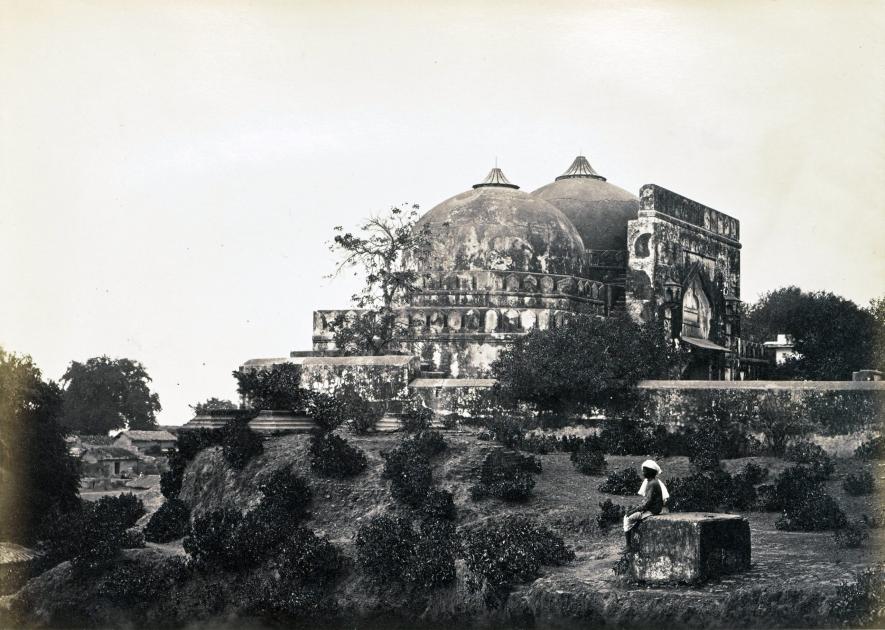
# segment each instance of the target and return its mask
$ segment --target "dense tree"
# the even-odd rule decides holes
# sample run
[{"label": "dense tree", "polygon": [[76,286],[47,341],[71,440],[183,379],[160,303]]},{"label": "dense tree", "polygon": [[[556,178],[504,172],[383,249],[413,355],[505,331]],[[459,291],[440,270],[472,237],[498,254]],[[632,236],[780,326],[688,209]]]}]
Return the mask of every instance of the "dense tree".
[{"label": "dense tree", "polygon": [[576,317],[566,325],[546,330],[536,330],[516,340],[512,346],[502,352],[491,368],[493,376],[498,380],[496,387],[503,399],[533,404],[541,412],[557,413],[609,406],[621,402],[623,392],[631,385],[641,379],[664,375],[675,359],[671,346],[666,342],[661,327],[655,324],[639,325],[625,315],[614,317]]},{"label": "dense tree", "polygon": [[304,404],[304,391],[301,387],[301,370],[299,365],[284,363],[264,369],[241,371],[234,371],[233,375],[238,385],[238,392],[243,398],[247,406],[262,410],[293,410],[300,411]]},{"label": "dense tree", "polygon": [[105,434],[111,430],[124,428],[133,429],[157,429],[156,414],[161,408],[158,395],[149,390],[150,377],[142,364],[128,358],[116,359],[103,356],[91,358],[84,363],[73,361],[61,379],[66,384],[62,420],[64,425],[77,432],[96,434]]},{"label": "dense tree", "polygon": [[237,405],[229,400],[212,397],[202,402],[199,402],[194,405],[189,405],[196,415],[204,413],[208,411],[223,410],[233,410],[237,409]]},{"label": "dense tree", "polygon": [[418,262],[429,252],[430,232],[428,227],[417,228],[418,206],[414,205],[407,209],[392,207],[387,214],[371,217],[360,225],[356,233],[344,232],[340,225],[329,249],[341,257],[333,276],[352,269],[355,276],[362,276],[365,282],[361,291],[351,297],[353,304],[361,310],[353,312],[350,316],[340,315],[329,323],[336,346],[346,354],[378,355],[391,351],[391,342],[405,332],[407,324],[398,320],[394,308],[406,302],[409,296],[417,290],[420,275],[415,269],[419,267]]},{"label": "dense tree", "polygon": [[885,296],[871,300],[867,310],[873,319],[873,336],[872,365],[879,369],[885,368]]},{"label": "dense tree", "polygon": [[78,506],[79,473],[76,461],[69,455],[65,439],[65,433],[57,421],[62,409],[62,392],[56,383],[43,381],[40,371],[28,356],[19,356],[7,353],[0,347],[0,539],[30,544],[41,527],[41,521],[49,513],[70,511]]},{"label": "dense tree", "polygon": [[854,370],[881,367],[874,350],[874,339],[881,338],[882,322],[877,323],[873,310],[864,310],[851,301],[828,292],[805,292],[793,285],[763,294],[758,302],[748,307],[742,325],[742,333],[746,338],[761,342],[776,338],[777,333],[792,336],[798,356],[777,367],[774,374],[783,378],[821,380],[848,380]]}]

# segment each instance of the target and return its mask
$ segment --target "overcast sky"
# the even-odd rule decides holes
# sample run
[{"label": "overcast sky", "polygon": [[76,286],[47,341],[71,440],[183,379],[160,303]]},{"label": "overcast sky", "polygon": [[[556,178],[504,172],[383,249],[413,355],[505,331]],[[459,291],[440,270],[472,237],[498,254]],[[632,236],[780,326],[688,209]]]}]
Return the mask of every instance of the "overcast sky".
[{"label": "overcast sky", "polygon": [[32,356],[48,378],[58,379],[69,362],[103,354],[138,359],[147,367],[164,407],[161,423],[182,423],[191,416],[187,405],[211,396],[236,397],[231,371],[248,358],[278,356],[310,347],[312,309],[344,307],[354,286],[324,279],[334,266],[325,244],[335,224],[352,225],[363,216],[407,200],[428,208],[482,179],[496,159],[510,180],[531,191],[563,172],[580,150],[608,180],[632,191],[654,182],[740,219],[743,228],[742,297],[751,302],[760,292],[791,284],[836,292],[862,304],[885,291],[885,193],[885,2],[867,2],[431,2],[93,1],[0,0],[0,265],[3,270],[0,347]]}]

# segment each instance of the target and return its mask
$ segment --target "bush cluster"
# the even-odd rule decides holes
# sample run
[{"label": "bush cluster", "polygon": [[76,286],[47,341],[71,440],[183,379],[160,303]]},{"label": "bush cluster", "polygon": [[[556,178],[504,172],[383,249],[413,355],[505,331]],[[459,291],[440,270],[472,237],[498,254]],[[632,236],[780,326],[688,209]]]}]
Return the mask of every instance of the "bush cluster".
[{"label": "bush cluster", "polygon": [[571,452],[570,459],[576,469],[583,474],[588,475],[600,475],[604,473],[606,468],[606,463],[604,455],[602,451],[588,448],[581,448]]},{"label": "bush cluster", "polygon": [[823,448],[811,442],[804,441],[791,444],[786,448],[784,456],[786,460],[805,465],[808,469],[808,474],[821,481],[828,479],[832,474],[835,468],[834,464],[829,456]]},{"label": "bush cluster", "polygon": [[290,626],[293,621],[314,618],[327,618],[335,613],[336,603],[329,597],[330,589],[345,570],[345,559],[333,544],[303,526],[297,526],[292,534],[280,544],[269,563],[268,570],[252,574],[244,589],[248,613],[277,622],[284,627]]},{"label": "bush cluster", "polygon": [[452,582],[455,578],[454,561],[456,542],[453,524],[428,518],[416,532],[409,520],[398,516],[382,515],[373,518],[358,530],[356,538],[357,566],[370,580],[379,585],[394,583],[409,588],[421,590],[432,589]]},{"label": "bush cluster", "polygon": [[46,518],[40,544],[41,564],[47,568],[66,560],[71,560],[75,570],[86,572],[100,568],[116,558],[123,548],[137,546],[143,542],[126,533],[145,512],[142,501],[130,493],[117,496],[106,496],[95,502],[80,501],[79,509],[63,513],[57,512]]},{"label": "bush cluster", "polygon": [[462,549],[466,566],[469,571],[468,586],[474,590],[482,589],[485,594],[486,603],[491,606],[498,606],[503,602],[513,585],[537,578],[543,565],[558,566],[574,559],[574,552],[566,548],[563,539],[551,530],[519,516],[508,516],[487,522],[466,532],[463,537]]},{"label": "bush cluster", "polygon": [[831,615],[846,626],[851,627],[881,627],[885,621],[885,565],[879,564],[857,574],[853,582],[843,584],[837,587],[835,602],[831,608]]},{"label": "bush cluster", "polygon": [[262,480],[259,487],[264,495],[257,507],[245,513],[231,509],[219,509],[198,516],[193,520],[188,534],[183,541],[184,550],[190,555],[195,566],[202,569],[219,568],[229,570],[240,570],[253,566],[261,561],[285,541],[293,526],[307,516],[307,508],[311,500],[312,492],[304,480],[287,469],[279,469]]},{"label": "bush cluster", "polygon": [[779,476],[772,489],[765,491],[763,509],[783,511],[783,515],[776,521],[776,528],[785,530],[814,531],[842,528],[848,523],[845,515],[837,503],[827,492],[823,483],[815,474],[814,468],[798,465],[784,470]]},{"label": "bush cluster", "polygon": [[874,493],[874,477],[869,471],[862,471],[858,474],[849,474],[843,481],[843,487],[847,494],[854,496],[868,495]]},{"label": "bush cluster", "polygon": [[166,543],[181,538],[188,533],[190,521],[190,511],[186,504],[177,498],[172,498],[165,501],[152,516],[144,530],[145,540],[157,543]]},{"label": "bush cluster", "polygon": [[360,395],[351,387],[343,387],[332,395],[321,392],[309,391],[304,393],[304,404],[306,413],[325,431],[330,432],[346,424],[356,433],[366,433],[372,430],[383,415],[383,410],[380,405],[367,400]]},{"label": "bush cluster", "polygon": [[717,467],[700,470],[695,469],[693,473],[687,477],[675,478],[667,482],[671,496],[667,506],[674,512],[697,511],[715,512],[720,510],[733,511],[747,511],[755,508],[759,500],[756,485],[768,476],[768,469],[749,462],[740,472],[732,475]]},{"label": "bush cluster", "polygon": [[389,451],[381,453],[385,463],[381,478],[391,480],[391,493],[394,499],[412,507],[418,507],[425,501],[432,484],[432,470],[429,457],[417,441],[407,439],[402,441],[399,446]]},{"label": "bush cluster", "polygon": [[403,439],[396,448],[382,453],[385,463],[381,478],[389,479],[391,483],[391,493],[395,499],[414,508],[421,507],[426,501],[432,485],[432,471],[430,459],[448,448],[441,433],[425,429]]},{"label": "bush cluster", "polygon": [[490,496],[499,498],[508,501],[524,501],[528,499],[535,484],[534,474],[542,472],[540,461],[531,456],[526,456],[519,453],[502,450],[496,450],[487,454],[482,464],[479,482],[470,489],[472,499],[477,500]]},{"label": "bush cluster", "polygon": [[98,593],[121,608],[138,610],[149,607],[159,600],[168,597],[174,586],[183,582],[189,574],[185,558],[178,556],[172,556],[155,563],[127,561],[116,563],[103,577],[97,588]]},{"label": "bush cluster", "polygon": [[609,474],[604,482],[598,486],[599,491],[610,494],[623,495],[632,495],[636,494],[642,484],[642,479],[633,467],[628,467],[618,471],[614,471]]},{"label": "bush cluster", "polygon": [[869,535],[868,526],[862,521],[849,522],[842,528],[835,531],[834,536],[834,541],[839,548],[856,548],[861,547]]},{"label": "bush cluster", "polygon": [[865,460],[880,459],[885,459],[885,436],[879,436],[870,439],[862,443],[856,448],[854,453],[855,457]]},{"label": "bush cluster", "polygon": [[416,433],[430,429],[434,416],[434,412],[423,404],[423,401],[416,397],[412,397],[404,402],[401,416],[404,430],[409,433]]},{"label": "bush cluster", "polygon": [[457,518],[457,512],[452,493],[445,490],[431,489],[428,493],[420,508],[426,519],[444,520],[453,521]]},{"label": "bush cluster", "polygon": [[222,443],[223,455],[228,464],[238,470],[242,470],[251,459],[263,453],[263,439],[248,426],[248,422],[240,419],[229,420],[223,431]]},{"label": "bush cluster", "polygon": [[324,477],[339,478],[352,477],[362,472],[367,467],[367,460],[363,451],[350,445],[345,439],[331,432],[322,432],[312,435],[310,443],[311,469],[316,473]]},{"label": "bush cluster", "polygon": [[614,503],[609,499],[599,503],[600,512],[596,517],[596,523],[601,530],[607,530],[612,526],[621,522],[626,513],[625,507]]}]

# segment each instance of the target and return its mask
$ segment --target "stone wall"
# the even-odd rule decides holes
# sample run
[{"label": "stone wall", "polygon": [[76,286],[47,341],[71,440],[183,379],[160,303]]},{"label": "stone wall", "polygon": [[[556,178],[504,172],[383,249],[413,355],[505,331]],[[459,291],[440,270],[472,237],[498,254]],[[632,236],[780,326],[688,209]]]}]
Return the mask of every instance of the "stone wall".
[{"label": "stone wall", "polygon": [[[740,260],[739,223],[736,219],[655,185],[645,185],[640,192],[640,210],[637,219],[628,223],[628,268],[626,282],[626,308],[634,318],[641,321],[661,320],[674,338],[686,337],[707,340],[713,344],[699,351],[692,347],[692,352],[705,359],[700,365],[692,367],[697,373],[696,378],[738,379],[737,340],[740,335],[739,311],[736,307],[740,294]],[[716,346],[732,353],[717,351]]]}]

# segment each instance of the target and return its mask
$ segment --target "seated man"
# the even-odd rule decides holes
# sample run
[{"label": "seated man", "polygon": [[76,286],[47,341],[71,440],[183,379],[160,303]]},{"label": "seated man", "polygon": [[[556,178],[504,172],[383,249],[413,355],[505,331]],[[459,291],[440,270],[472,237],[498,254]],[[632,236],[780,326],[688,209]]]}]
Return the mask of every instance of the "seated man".
[{"label": "seated man", "polygon": [[641,506],[630,510],[624,518],[623,527],[627,535],[627,542],[630,543],[630,531],[640,522],[644,519],[661,513],[669,496],[666,487],[657,477],[661,470],[657,463],[652,460],[646,460],[642,465],[641,469],[644,480],[637,494],[646,498]]}]

